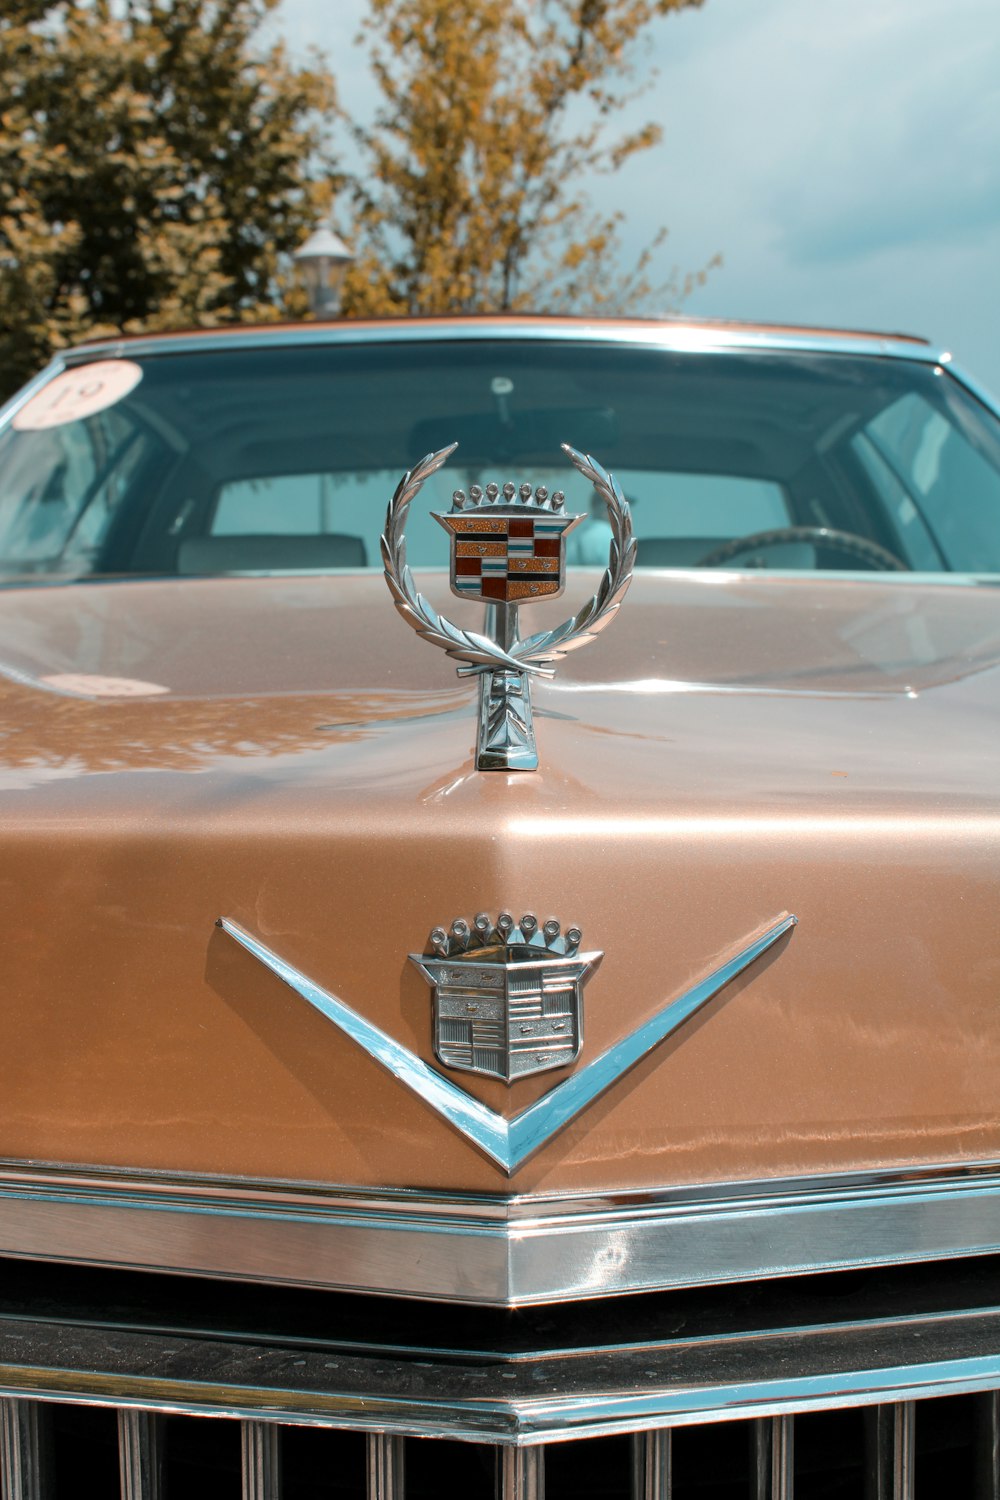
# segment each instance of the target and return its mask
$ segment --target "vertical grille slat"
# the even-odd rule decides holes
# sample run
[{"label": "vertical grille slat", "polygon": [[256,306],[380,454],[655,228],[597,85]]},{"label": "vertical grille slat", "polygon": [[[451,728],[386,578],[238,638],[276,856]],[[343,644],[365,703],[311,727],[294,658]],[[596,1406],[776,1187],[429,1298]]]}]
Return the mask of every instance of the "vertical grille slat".
[{"label": "vertical grille slat", "polygon": [[0,1398],[0,1492],[5,1500],[48,1500],[51,1493],[51,1454],[49,1414],[43,1404],[29,1399]]},{"label": "vertical grille slat", "polygon": [[867,1413],[866,1432],[866,1455],[865,1500],[914,1500],[915,1464],[915,1403],[911,1401],[880,1405]]},{"label": "vertical grille slat", "polygon": [[132,1409],[119,1409],[117,1413],[121,1500],[161,1500],[163,1491],[162,1476],[162,1441],[163,1419],[154,1413]]},{"label": "vertical grille slat", "polygon": [[788,1414],[778,1417],[759,1419],[754,1422],[751,1435],[753,1492],[754,1500],[794,1500],[794,1418]]},{"label": "vertical grille slat", "polygon": [[976,1420],[976,1457],[975,1500],[1000,1500],[1000,1391],[992,1391],[977,1397]]},{"label": "vertical grille slat", "polygon": [[404,1500],[405,1490],[405,1441],[402,1437],[370,1432],[367,1439],[367,1500]]},{"label": "vertical grille slat", "polygon": [[669,1428],[634,1434],[632,1441],[632,1500],[672,1500],[672,1434]]},{"label": "vertical grille slat", "polygon": [[241,1423],[242,1500],[281,1500],[280,1435],[280,1429],[275,1423],[244,1419]]},{"label": "vertical grille slat", "polygon": [[544,1500],[545,1494],[544,1469],[544,1447],[520,1448],[499,1447],[496,1456],[496,1500]]}]

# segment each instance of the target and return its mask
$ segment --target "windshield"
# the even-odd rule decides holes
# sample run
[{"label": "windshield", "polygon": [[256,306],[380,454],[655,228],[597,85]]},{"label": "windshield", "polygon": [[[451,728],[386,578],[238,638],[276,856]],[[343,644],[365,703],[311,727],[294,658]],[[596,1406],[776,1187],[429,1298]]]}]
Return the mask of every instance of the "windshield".
[{"label": "windshield", "polygon": [[408,523],[410,565],[446,567],[448,545],[430,512],[449,509],[452,489],[509,480],[566,490],[568,510],[586,515],[566,539],[569,564],[605,566],[611,534],[606,515],[559,450],[564,441],[593,454],[614,471],[633,506],[640,566],[1000,572],[1000,423],[941,369],[917,361],[835,354],[675,352],[641,345],[485,337],[477,340],[257,345],[86,361],[57,376],[24,404],[0,431],[0,576],[185,575],[380,568],[379,537],[387,501],[403,471],[425,453],[457,440],[459,448],[444,470],[427,482]]}]

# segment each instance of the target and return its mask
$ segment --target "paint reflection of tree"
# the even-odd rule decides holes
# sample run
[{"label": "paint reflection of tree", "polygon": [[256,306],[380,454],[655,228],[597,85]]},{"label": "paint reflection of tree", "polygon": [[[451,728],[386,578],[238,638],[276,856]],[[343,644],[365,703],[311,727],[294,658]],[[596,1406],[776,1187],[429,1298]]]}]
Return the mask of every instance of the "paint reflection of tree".
[{"label": "paint reflection of tree", "polygon": [[0,764],[11,768],[77,766],[89,771],[154,770],[204,770],[221,757],[259,758],[281,754],[302,754],[368,738],[390,724],[446,713],[466,704],[468,695],[463,689],[440,694],[408,693],[311,694],[232,699],[158,699],[96,701],[18,687],[0,691]]}]

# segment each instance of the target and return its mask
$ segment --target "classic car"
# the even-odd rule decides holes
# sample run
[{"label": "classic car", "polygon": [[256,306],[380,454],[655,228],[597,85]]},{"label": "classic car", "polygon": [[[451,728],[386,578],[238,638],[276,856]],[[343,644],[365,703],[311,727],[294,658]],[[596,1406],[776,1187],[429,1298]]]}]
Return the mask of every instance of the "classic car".
[{"label": "classic car", "polygon": [[405,1496],[598,1497],[1000,1497],[1000,593],[1000,415],[944,351],[907,336],[687,322],[509,317],[279,326],[104,340],[61,354],[0,416],[0,870],[4,939],[0,1113],[0,1466],[4,1498]]}]

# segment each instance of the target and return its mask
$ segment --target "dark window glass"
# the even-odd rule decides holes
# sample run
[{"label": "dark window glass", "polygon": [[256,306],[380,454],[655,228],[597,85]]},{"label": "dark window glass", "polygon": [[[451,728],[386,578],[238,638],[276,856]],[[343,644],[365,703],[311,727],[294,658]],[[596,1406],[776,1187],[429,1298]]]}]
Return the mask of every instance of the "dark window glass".
[{"label": "dark window glass", "polygon": [[592,452],[616,474],[633,504],[640,565],[856,569],[900,565],[917,570],[1000,571],[1000,423],[949,376],[920,361],[810,353],[676,353],[637,343],[485,339],[286,343],[135,356],[143,375],[119,400],[96,414],[30,431],[9,423],[0,431],[0,574],[177,574],[377,568],[385,505],[401,473],[428,450],[458,441],[454,459],[425,485],[409,519],[408,546],[412,566],[446,567],[448,542],[430,512],[449,507],[452,488],[509,478],[566,490],[569,507],[587,518],[567,539],[570,565],[605,566],[610,532],[602,507],[559,450],[562,441]]}]

